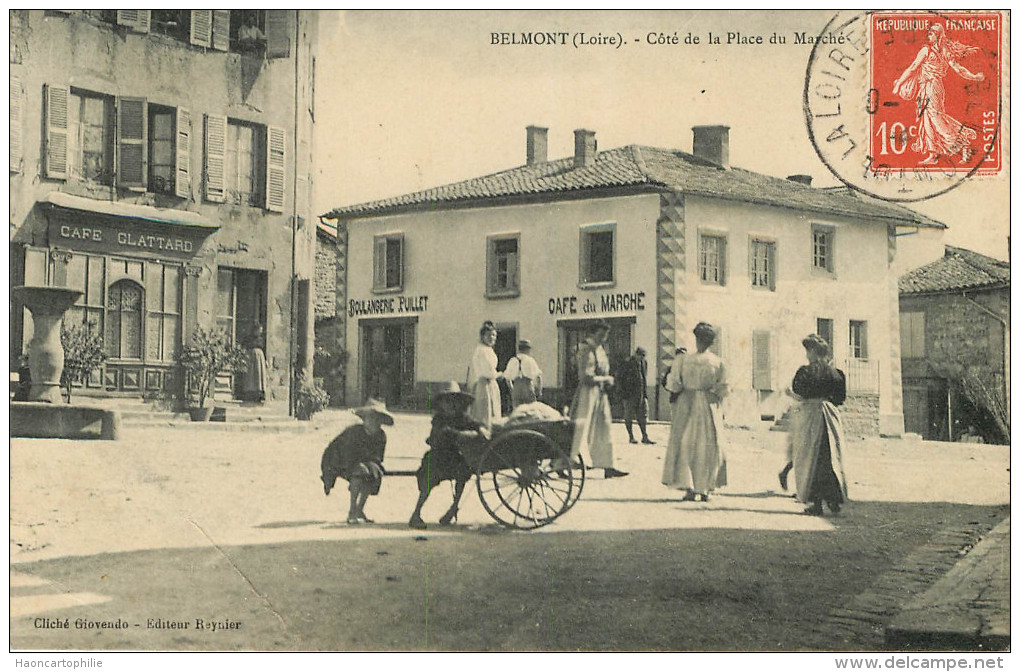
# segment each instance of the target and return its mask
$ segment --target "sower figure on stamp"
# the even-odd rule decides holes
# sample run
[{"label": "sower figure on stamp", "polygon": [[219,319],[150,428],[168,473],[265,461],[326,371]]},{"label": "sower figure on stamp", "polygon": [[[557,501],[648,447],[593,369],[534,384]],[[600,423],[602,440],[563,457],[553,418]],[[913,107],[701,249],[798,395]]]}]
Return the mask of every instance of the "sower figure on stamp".
[{"label": "sower figure on stamp", "polygon": [[357,409],[353,412],[362,419],[362,423],[350,426],[332,440],[324,452],[321,461],[321,475],[325,494],[329,495],[338,477],[343,478],[349,482],[350,504],[347,520],[347,524],[371,523],[363,511],[368,496],[378,494],[384,472],[382,465],[387,438],[381,426],[394,424],[394,420],[380,400],[371,399],[364,408]]},{"label": "sower figure on stamp", "polygon": [[457,382],[449,382],[433,396],[434,413],[431,432],[427,442],[432,447],[425,455],[416,474],[419,492],[419,497],[409,522],[409,526],[416,529],[426,529],[426,524],[421,517],[421,510],[434,487],[445,480],[452,480],[456,483],[452,506],[440,519],[440,525],[448,525],[456,519],[460,499],[466,484],[475,473],[470,464],[475,464],[491,436],[489,430],[482,426],[468,414],[475,399],[473,395],[463,392]]},{"label": "sower figure on stamp", "polygon": [[893,94],[916,102],[918,123],[917,136],[910,147],[915,152],[927,152],[927,156],[919,162],[920,166],[936,163],[940,157],[950,157],[963,151],[977,138],[977,132],[961,123],[946,113],[944,78],[952,68],[960,77],[970,81],[984,81],[983,73],[972,73],[957,62],[960,58],[980,50],[947,38],[943,24],[933,24],[927,34],[928,44],[921,48],[914,60],[894,83]]},{"label": "sower figure on stamp", "polygon": [[648,401],[647,396],[647,374],[648,364],[646,358],[646,350],[642,347],[637,347],[633,356],[628,359],[621,368],[618,384],[624,405],[624,420],[630,443],[637,443],[633,433],[633,422],[635,417],[642,435],[642,444],[655,444],[648,436],[647,431]]}]

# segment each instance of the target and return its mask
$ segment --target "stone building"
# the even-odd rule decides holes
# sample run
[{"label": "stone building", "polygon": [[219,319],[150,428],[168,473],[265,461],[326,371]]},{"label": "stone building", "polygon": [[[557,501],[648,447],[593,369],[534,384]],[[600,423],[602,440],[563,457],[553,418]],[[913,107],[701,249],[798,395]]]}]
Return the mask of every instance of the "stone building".
[{"label": "stone building", "polygon": [[725,407],[729,423],[749,426],[782,413],[790,401],[783,393],[804,358],[801,338],[818,331],[834,344],[836,363],[848,371],[853,402],[870,409],[872,431],[902,432],[897,277],[890,271],[898,231],[945,227],[915,212],[836,189],[811,188],[809,175],[780,179],[730,166],[728,126],[694,127],[693,152],[634,145],[600,151],[593,131],[576,130],[574,156],[549,161],[547,128],[528,127],[524,165],[485,176],[391,198],[336,208],[325,217],[337,223],[339,246],[348,263],[338,279],[338,305],[345,315],[344,348],[349,350],[348,398],[382,395],[391,405],[424,406],[430,382],[463,380],[482,320],[493,320],[501,333],[496,348],[502,366],[514,353],[517,339],[527,337],[545,374],[545,401],[562,408],[577,385],[572,357],[587,321],[603,317],[613,326],[607,351],[615,368],[639,345],[649,351],[649,396],[660,418],[667,413],[667,400],[655,383],[680,343],[693,347],[692,329],[699,320],[713,323],[720,333],[715,347],[727,365],[731,391]]},{"label": "stone building", "polygon": [[[176,351],[197,325],[225,328],[235,343],[263,347],[269,362],[268,401],[286,405],[296,372],[312,364],[311,290],[315,236],[310,202],[317,18],[315,12],[286,10],[14,10],[10,11],[10,208],[11,284],[65,285],[84,292],[66,320],[88,324],[104,336],[108,359],[79,394],[145,396],[173,393],[181,381],[173,363]],[[31,332],[31,318],[17,306],[12,312],[10,351],[12,362],[22,353]],[[244,395],[238,381],[227,376],[218,382],[222,397]]]},{"label": "stone building", "polygon": [[931,440],[959,440],[962,435],[980,436],[986,441],[1007,443],[1009,439],[1009,400],[1010,276],[1009,263],[957,247],[946,246],[943,258],[904,274],[899,281],[905,430]]},{"label": "stone building", "polygon": [[314,325],[315,341],[314,376],[320,379],[330,398],[330,404],[334,406],[345,406],[346,351],[340,346],[344,341],[342,334],[345,325],[343,311],[337,309],[337,289],[338,277],[342,278],[345,271],[341,250],[337,243],[337,230],[319,221],[318,225],[315,256],[315,321]]}]

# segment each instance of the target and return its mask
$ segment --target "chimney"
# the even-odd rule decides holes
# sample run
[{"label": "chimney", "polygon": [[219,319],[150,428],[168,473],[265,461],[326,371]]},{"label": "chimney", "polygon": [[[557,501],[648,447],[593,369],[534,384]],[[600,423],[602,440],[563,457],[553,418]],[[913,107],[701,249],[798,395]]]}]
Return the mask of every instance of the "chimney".
[{"label": "chimney", "polygon": [[574,168],[594,165],[597,154],[597,142],[595,138],[595,132],[583,129],[574,130],[575,141]]},{"label": "chimney", "polygon": [[548,128],[533,126],[526,127],[527,137],[527,165],[531,166],[548,161]]},{"label": "chimney", "polygon": [[693,154],[697,157],[724,167],[729,167],[729,127],[721,125],[710,125],[706,126],[693,126]]},{"label": "chimney", "polygon": [[811,186],[812,180],[812,176],[807,174],[795,174],[789,175],[786,179],[789,181],[793,182],[807,186]]}]

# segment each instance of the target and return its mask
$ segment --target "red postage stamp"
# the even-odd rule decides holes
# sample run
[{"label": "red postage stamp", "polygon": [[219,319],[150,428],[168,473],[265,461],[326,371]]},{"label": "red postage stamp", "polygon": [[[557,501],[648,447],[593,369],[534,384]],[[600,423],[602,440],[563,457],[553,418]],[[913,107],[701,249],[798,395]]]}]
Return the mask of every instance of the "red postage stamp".
[{"label": "red postage stamp", "polygon": [[1000,129],[1002,70],[1002,15],[998,12],[889,12],[870,15],[870,87],[868,105],[873,172],[944,173],[988,174],[999,172],[1002,166]]}]

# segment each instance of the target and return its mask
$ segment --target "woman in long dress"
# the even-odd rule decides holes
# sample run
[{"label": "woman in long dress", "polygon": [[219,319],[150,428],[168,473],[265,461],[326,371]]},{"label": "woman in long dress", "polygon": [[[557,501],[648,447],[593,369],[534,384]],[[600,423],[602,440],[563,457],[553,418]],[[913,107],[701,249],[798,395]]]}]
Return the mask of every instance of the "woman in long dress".
[{"label": "woman in long dress", "polygon": [[946,38],[943,24],[933,24],[927,33],[928,44],[922,46],[914,60],[894,83],[893,94],[916,102],[918,125],[916,138],[910,146],[913,151],[928,155],[918,163],[925,165],[937,163],[939,157],[950,157],[966,149],[977,137],[976,130],[967,127],[946,113],[944,78],[951,68],[964,79],[972,81],[983,81],[983,73],[972,73],[957,62],[970,53],[979,51],[978,47],[971,47]]},{"label": "woman in long dress", "polygon": [[485,321],[480,330],[480,342],[476,347],[468,371],[468,388],[475,398],[470,410],[471,417],[482,426],[491,428],[493,421],[502,417],[501,408],[501,396],[497,379],[501,376],[497,369],[498,359],[493,348],[499,335],[492,321]]},{"label": "woman in long dress", "polygon": [[701,322],[694,329],[697,347],[697,353],[683,355],[673,366],[666,382],[667,391],[680,394],[672,405],[672,421],[662,480],[663,484],[671,488],[688,490],[683,501],[708,501],[710,492],[726,484],[725,458],[722,443],[723,426],[720,402],[728,393],[725,368],[721,359],[709,350],[715,339],[715,330],[709,323]]},{"label": "woman in long dress", "polygon": [[809,364],[798,369],[792,384],[792,395],[799,400],[799,407],[792,417],[792,436],[791,440],[798,499],[811,505],[804,512],[810,515],[822,515],[824,501],[833,513],[838,513],[847,496],[846,479],[842,462],[842,424],[838,406],[844,402],[846,395],[846,384],[843,372],[833,367],[829,360],[830,351],[827,342],[813,333],[803,340]]},{"label": "woman in long dress", "polygon": [[578,387],[572,402],[570,415],[575,424],[570,458],[576,459],[582,447],[587,445],[593,468],[603,468],[605,478],[623,477],[629,473],[614,469],[613,447],[610,434],[612,419],[610,404],[607,391],[614,383],[614,378],[610,373],[609,357],[603,346],[608,337],[610,326],[606,321],[600,319],[589,325],[585,339],[579,346],[576,358],[578,378]]}]

